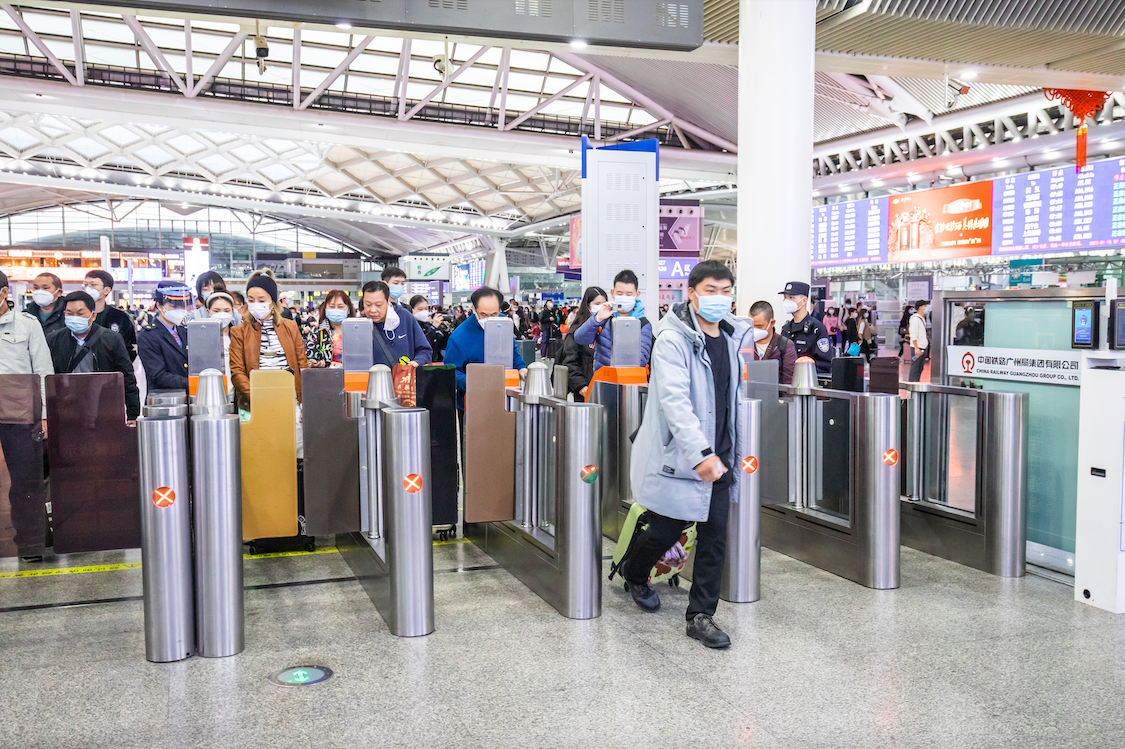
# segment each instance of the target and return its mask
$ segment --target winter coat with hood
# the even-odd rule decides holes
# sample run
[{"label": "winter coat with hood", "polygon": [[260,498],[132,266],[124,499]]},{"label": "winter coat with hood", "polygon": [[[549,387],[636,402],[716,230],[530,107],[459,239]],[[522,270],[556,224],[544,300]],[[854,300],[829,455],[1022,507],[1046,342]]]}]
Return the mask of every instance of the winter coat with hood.
[{"label": "winter coat with hood", "polygon": [[[652,348],[649,395],[642,423],[633,445],[630,472],[631,487],[636,501],[646,508],[664,516],[694,522],[707,521],[712,491],[711,485],[699,478],[694,468],[712,454],[715,447],[715,391],[710,359],[706,351],[704,337],[697,324],[688,302],[676,306],[659,322]],[[732,430],[733,460],[739,451],[738,404],[742,367],[740,350],[754,347],[752,326],[728,313],[718,324],[726,335],[731,377],[728,426]],[[733,470],[735,492],[741,471]]]}]

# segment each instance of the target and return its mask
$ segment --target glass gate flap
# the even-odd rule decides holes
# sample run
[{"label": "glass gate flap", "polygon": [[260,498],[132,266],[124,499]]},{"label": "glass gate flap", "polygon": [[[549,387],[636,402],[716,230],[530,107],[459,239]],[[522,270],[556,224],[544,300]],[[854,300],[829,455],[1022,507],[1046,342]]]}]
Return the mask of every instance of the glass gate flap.
[{"label": "glass gate flap", "polygon": [[[763,478],[761,527],[762,545],[875,589],[897,588],[899,584],[899,424],[897,396],[830,390],[803,385],[789,386],[776,385],[776,362],[755,362],[769,367],[747,366],[746,396],[762,400],[763,455],[770,461],[782,458],[789,471],[767,471]],[[810,377],[803,382],[816,382]]]}]

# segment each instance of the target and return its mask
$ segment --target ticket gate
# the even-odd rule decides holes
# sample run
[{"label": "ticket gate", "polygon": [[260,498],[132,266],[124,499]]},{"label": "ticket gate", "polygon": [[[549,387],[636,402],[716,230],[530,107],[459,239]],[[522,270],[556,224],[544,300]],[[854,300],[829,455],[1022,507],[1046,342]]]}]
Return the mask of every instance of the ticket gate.
[{"label": "ticket gate", "polygon": [[1028,414],[1029,394],[992,391],[927,383],[905,382],[898,386],[911,395],[902,401],[902,417],[905,427],[901,500],[901,544],[999,576],[1016,577],[1024,575],[1026,558]]},{"label": "ticket gate", "polygon": [[617,539],[633,502],[629,476],[632,438],[640,425],[647,396],[647,373],[641,366],[641,334],[643,326],[641,319],[629,317],[615,317],[606,322],[612,326],[613,345],[610,366],[598,369],[589,387],[587,402],[601,404],[605,410],[605,447],[602,477],[603,482],[601,514],[603,534],[613,540]]},{"label": "ticket gate", "polygon": [[337,546],[393,634],[402,637],[424,636],[434,631],[434,610],[431,493],[430,413],[424,408],[399,406],[394,396],[390,369],[382,364],[371,368],[363,404],[363,428],[366,433],[366,463],[369,469],[365,495],[360,499],[364,531],[337,535]]},{"label": "ticket gate", "polygon": [[[730,603],[750,603],[760,599],[760,544],[761,454],[761,400],[748,398],[742,393],[738,400],[739,448],[734,457],[733,469],[740,472],[738,486],[732,490],[729,509],[726,552],[719,598]],[[694,549],[681,575],[691,581],[694,561]]]},{"label": "ticket gate", "polygon": [[890,589],[899,587],[899,440],[898,397],[889,395],[830,390],[817,387],[816,367],[809,358],[798,361],[792,386],[778,385],[777,361],[746,362],[745,395],[762,401],[762,465],[787,466],[788,470],[766,471],[761,484],[761,531],[762,545],[873,589]]},{"label": "ticket gate", "polygon": [[526,379],[520,388],[506,386],[503,364],[469,364],[465,403],[465,535],[565,617],[577,619],[597,618],[601,612],[601,470],[603,407],[597,404],[569,402],[553,395],[547,366],[541,362],[530,363]]},{"label": "ticket gate", "polygon": [[140,477],[139,496],[146,659],[155,662],[171,662],[197,654],[206,657],[225,657],[244,650],[241,468],[239,418],[228,400],[222,372],[210,368],[199,373],[195,403],[188,407],[186,393],[158,393],[144,408],[138,426]]}]

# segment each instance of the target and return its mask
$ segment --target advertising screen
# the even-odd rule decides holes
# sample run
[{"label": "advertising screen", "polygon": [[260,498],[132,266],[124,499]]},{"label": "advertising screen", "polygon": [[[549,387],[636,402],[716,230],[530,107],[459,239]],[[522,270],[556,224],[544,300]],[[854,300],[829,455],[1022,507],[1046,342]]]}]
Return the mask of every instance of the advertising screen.
[{"label": "advertising screen", "polygon": [[870,199],[815,207],[812,213],[812,266],[857,264],[886,262],[886,229],[888,197]]},{"label": "advertising screen", "polygon": [[983,256],[989,255],[992,242],[991,216],[992,212],[992,182],[978,182],[960,184],[943,188],[899,194],[889,197],[887,255],[890,262],[907,262]]},{"label": "advertising screen", "polygon": [[455,292],[470,291],[469,281],[470,273],[470,264],[464,264],[462,265],[454,265],[451,269],[451,276],[452,290]]}]

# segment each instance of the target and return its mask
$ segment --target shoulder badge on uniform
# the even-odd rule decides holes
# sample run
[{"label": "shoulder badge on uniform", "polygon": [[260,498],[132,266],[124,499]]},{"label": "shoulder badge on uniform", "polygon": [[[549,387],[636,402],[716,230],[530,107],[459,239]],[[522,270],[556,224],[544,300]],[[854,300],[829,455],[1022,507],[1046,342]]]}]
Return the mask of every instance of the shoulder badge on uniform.
[{"label": "shoulder badge on uniform", "polygon": [[110,328],[113,332],[120,332],[120,328],[118,323],[111,323]]},{"label": "shoulder badge on uniform", "polygon": [[817,341],[817,346],[820,351],[824,353],[828,353],[830,344],[828,338],[822,338]]}]

